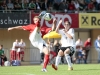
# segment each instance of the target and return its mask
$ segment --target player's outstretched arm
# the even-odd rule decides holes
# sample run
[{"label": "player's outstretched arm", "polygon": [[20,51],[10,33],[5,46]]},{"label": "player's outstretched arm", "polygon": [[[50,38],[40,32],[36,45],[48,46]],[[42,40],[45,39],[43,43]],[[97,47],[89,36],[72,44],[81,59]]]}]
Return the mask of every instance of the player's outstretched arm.
[{"label": "player's outstretched arm", "polygon": [[58,32],[61,24],[62,22],[62,20],[60,20],[55,31]]},{"label": "player's outstretched arm", "polygon": [[57,22],[56,18],[54,18],[53,21],[52,27],[52,31],[55,31]]},{"label": "player's outstretched arm", "polygon": [[22,26],[15,26],[17,27],[12,27],[8,28],[8,31],[15,29],[23,29]]}]

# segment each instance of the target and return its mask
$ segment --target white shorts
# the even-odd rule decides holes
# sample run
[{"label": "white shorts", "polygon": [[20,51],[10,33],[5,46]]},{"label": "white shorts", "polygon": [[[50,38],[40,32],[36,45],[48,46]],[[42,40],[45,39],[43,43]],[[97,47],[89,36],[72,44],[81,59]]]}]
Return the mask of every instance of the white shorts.
[{"label": "white shorts", "polygon": [[43,40],[41,36],[41,32],[37,32],[37,26],[32,33],[30,35],[29,39],[32,45],[40,50],[41,53],[43,49],[43,45],[47,46],[45,45],[47,45],[45,41]]}]

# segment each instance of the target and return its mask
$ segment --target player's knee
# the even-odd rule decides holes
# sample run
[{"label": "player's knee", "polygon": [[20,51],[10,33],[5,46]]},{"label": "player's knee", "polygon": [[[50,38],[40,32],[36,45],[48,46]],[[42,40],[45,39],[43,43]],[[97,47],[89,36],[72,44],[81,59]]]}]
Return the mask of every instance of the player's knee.
[{"label": "player's knee", "polygon": [[62,50],[61,49],[58,53],[59,56],[63,56],[64,54]]},{"label": "player's knee", "polygon": [[43,50],[44,54],[49,54],[50,53],[47,47],[44,47]]},{"label": "player's knee", "polygon": [[70,54],[70,49],[69,48],[65,50],[64,53],[65,54]]}]

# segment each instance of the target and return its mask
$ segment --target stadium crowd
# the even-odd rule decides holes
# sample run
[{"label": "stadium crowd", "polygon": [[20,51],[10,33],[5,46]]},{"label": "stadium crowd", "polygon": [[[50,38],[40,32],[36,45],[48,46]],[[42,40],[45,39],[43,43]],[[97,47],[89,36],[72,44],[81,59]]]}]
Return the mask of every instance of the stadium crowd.
[{"label": "stadium crowd", "polygon": [[14,10],[12,11],[17,10],[27,10],[25,11],[29,10],[33,10],[37,12],[41,12],[39,11],[43,10],[52,11],[50,12],[54,11],[52,12],[56,11],[61,12],[73,13],[77,13],[81,11],[82,12],[86,12],[86,11],[90,12],[94,12],[95,10],[95,12],[100,10],[100,0],[0,0],[0,10],[11,10],[9,11]]}]

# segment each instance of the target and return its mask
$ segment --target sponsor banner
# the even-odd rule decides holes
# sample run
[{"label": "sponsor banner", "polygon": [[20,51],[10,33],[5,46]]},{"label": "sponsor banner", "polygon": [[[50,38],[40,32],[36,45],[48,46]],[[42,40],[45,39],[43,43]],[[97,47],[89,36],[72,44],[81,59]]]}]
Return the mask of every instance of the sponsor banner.
[{"label": "sponsor banner", "polygon": [[15,13],[0,13],[0,28],[6,28],[16,26],[25,25],[29,24],[29,14],[23,12],[19,13],[21,12],[17,12]]},{"label": "sponsor banner", "polygon": [[100,28],[100,15],[99,17],[100,13],[80,13],[79,16],[79,28]]},{"label": "sponsor banner", "polygon": [[[57,19],[57,25],[60,19],[64,20],[63,21],[61,27],[62,28],[63,28],[64,22],[64,21],[69,20],[73,28],[79,28],[79,19],[77,18],[79,18],[78,14],[66,14],[58,13],[54,14],[52,13],[53,18],[56,17]],[[52,27],[52,20],[48,22],[48,21],[43,20],[45,19],[41,19],[41,26]],[[31,14],[31,23],[33,23],[33,18],[34,16],[38,16],[40,14]]]}]

